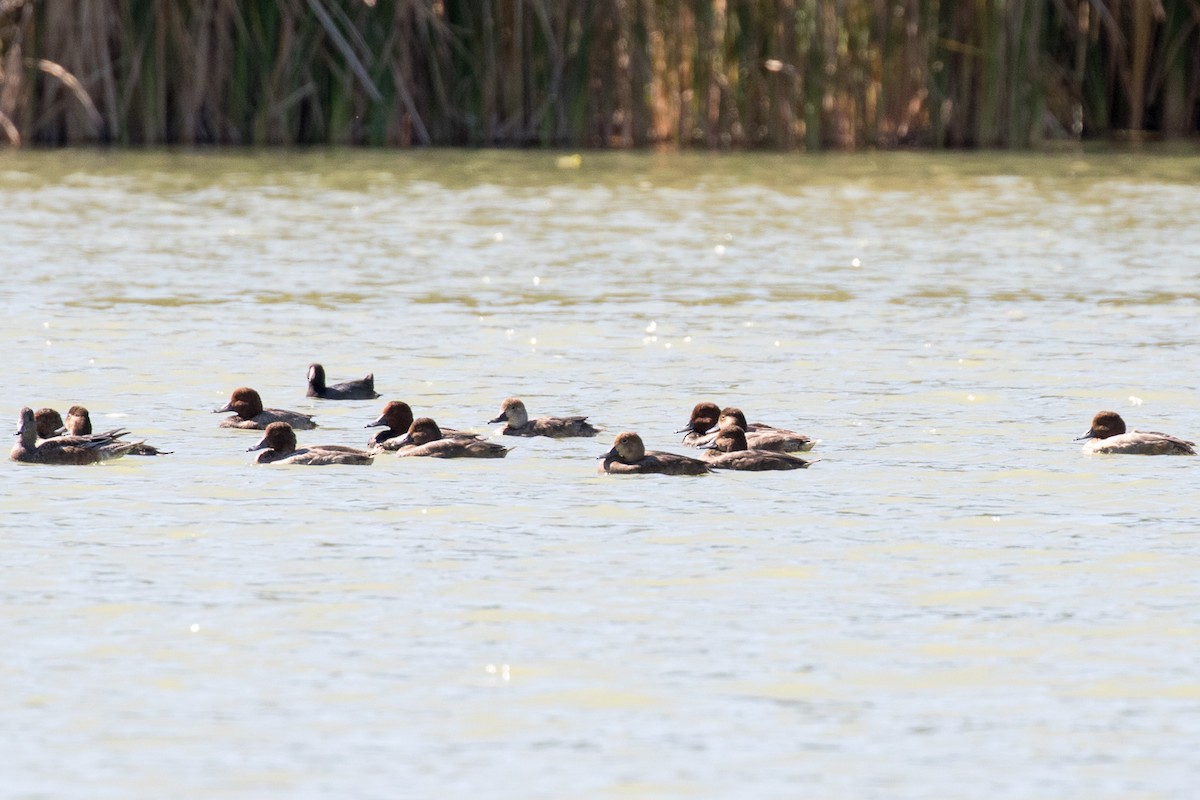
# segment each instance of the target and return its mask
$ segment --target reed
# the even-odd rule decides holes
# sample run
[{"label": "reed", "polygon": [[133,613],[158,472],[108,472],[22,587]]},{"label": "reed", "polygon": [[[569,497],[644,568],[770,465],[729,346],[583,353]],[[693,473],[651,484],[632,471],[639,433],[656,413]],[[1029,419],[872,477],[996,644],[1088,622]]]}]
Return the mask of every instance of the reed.
[{"label": "reed", "polygon": [[1200,6],[1192,0],[519,0],[0,0],[0,141],[54,145],[83,143],[158,144],[632,147],[656,145],[709,148],[850,149],[869,147],[1031,147],[1049,139],[1194,135],[1200,122]]}]

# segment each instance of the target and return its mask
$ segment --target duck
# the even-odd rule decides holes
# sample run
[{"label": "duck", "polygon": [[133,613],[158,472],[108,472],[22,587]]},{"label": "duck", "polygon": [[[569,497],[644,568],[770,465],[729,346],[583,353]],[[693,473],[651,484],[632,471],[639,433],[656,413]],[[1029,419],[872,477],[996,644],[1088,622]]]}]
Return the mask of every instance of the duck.
[{"label": "duck", "polygon": [[445,436],[435,421],[427,416],[415,419],[408,432],[397,441],[397,456],[402,457],[418,457],[453,458],[465,457],[480,458],[504,458],[511,449],[497,443],[488,441],[473,435]]},{"label": "duck", "polygon": [[[368,446],[375,449],[395,450],[402,446],[397,442],[408,433],[414,420],[412,409],[405,401],[389,401],[378,418],[364,427],[368,428],[384,426],[385,430],[379,431],[369,441]],[[446,428],[440,428],[443,437],[456,437],[481,438],[477,434]]]},{"label": "duck", "polygon": [[118,439],[128,432],[121,429],[110,434],[86,436],[58,436],[38,441],[34,410],[27,407],[21,409],[19,426],[17,434],[18,440],[10,452],[10,459],[17,462],[68,465],[80,465],[97,463],[122,457],[132,451],[140,442],[123,442]]},{"label": "duck", "polygon": [[325,370],[321,364],[315,363],[309,366],[306,396],[330,400],[358,400],[379,398],[381,395],[375,391],[373,372],[360,379],[352,380],[327,386],[326,381]]},{"label": "duck", "polygon": [[489,421],[490,424],[506,422],[505,426],[501,431],[502,435],[531,437],[538,436],[554,438],[583,437],[595,437],[599,431],[587,422],[587,416],[529,418],[524,402],[516,397],[509,397],[503,401],[499,415]]},{"label": "duck", "polygon": [[700,447],[711,443],[723,428],[738,427],[744,432],[750,449],[765,450],[777,452],[807,452],[813,448],[816,442],[806,435],[760,423],[747,425],[745,416],[741,409],[734,407],[728,407],[721,410],[716,431],[712,431],[696,440],[693,446]]},{"label": "duck", "polygon": [[288,422],[276,421],[267,425],[262,439],[255,445],[248,448],[248,452],[266,450],[257,456],[255,463],[262,464],[337,465],[368,465],[373,463],[374,454],[367,451],[341,445],[320,445],[297,449],[297,441],[295,431]]},{"label": "duck", "polygon": [[1187,455],[1196,455],[1194,442],[1188,441],[1163,433],[1140,431],[1127,431],[1125,422],[1116,411],[1100,411],[1093,416],[1090,429],[1076,441],[1088,440],[1082,449],[1085,454]]},{"label": "duck", "polygon": [[274,422],[286,422],[295,430],[310,430],[318,427],[310,415],[279,409],[264,409],[260,395],[256,390],[248,387],[239,387],[233,391],[229,403],[219,409],[215,409],[212,413],[234,412],[235,416],[228,417],[220,423],[220,427],[254,430],[263,430]]},{"label": "duck", "polygon": [[704,447],[703,457],[713,468],[749,471],[791,470],[807,468],[812,462],[789,453],[749,448],[747,434],[739,427],[731,425],[722,429],[711,443]]},{"label": "duck", "polygon": [[[74,405],[68,411],[65,428],[68,435],[79,436],[93,436],[93,430],[88,409],[80,405]],[[147,456],[168,455],[171,451],[164,451],[143,442],[129,452],[129,455]],[[110,431],[100,436],[110,436],[118,431]]]},{"label": "duck", "polygon": [[[763,431],[774,431],[799,437],[788,450],[798,451],[811,449],[815,442],[808,437],[764,423],[747,423],[741,410],[734,407],[722,409],[712,402],[700,402],[694,406],[688,424],[675,433],[685,433],[683,444],[693,447],[699,447],[710,443],[717,433],[723,415],[733,415],[739,426],[753,439],[753,434]],[[751,447],[756,446],[752,440]],[[798,446],[807,443],[805,447]]]},{"label": "duck", "polygon": [[47,439],[62,435],[65,431],[63,418],[55,409],[44,407],[36,411],[34,415],[37,437],[41,439]]},{"label": "duck", "polygon": [[697,447],[710,431],[716,427],[720,416],[720,407],[711,402],[700,402],[694,406],[687,425],[674,433],[684,433],[683,445]]},{"label": "duck", "polygon": [[598,471],[604,473],[619,474],[703,475],[711,472],[709,465],[698,459],[661,451],[647,451],[639,434],[627,431],[618,434],[614,439],[611,449],[597,458],[602,461]]}]

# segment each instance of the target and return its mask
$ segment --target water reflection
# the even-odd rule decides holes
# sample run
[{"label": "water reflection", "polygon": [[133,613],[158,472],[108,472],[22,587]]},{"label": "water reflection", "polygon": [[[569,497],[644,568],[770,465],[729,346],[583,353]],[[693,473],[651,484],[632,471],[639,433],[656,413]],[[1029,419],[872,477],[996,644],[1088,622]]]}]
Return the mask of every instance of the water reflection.
[{"label": "water reflection", "polygon": [[[170,790],[315,793],[314,786],[352,785],[382,795],[402,784],[423,795],[791,794],[801,784],[825,794],[954,795],[967,780],[999,795],[1180,796],[1195,783],[1188,711],[1196,635],[1194,459],[1084,458],[1071,440],[1096,410],[1139,403],[1137,421],[1192,437],[1200,430],[1188,344],[1196,339],[1195,234],[1200,228],[1196,155],[733,156],[582,154],[578,169],[559,170],[554,153],[2,153],[4,271],[0,283],[10,361],[3,407],[87,404],[100,428],[125,423],[176,453],[160,460],[69,472],[7,468],[0,632],[16,648],[2,688],[11,703],[9,783],[19,795],[62,795],[86,780],[99,794],[159,796]],[[449,426],[482,431],[506,395],[606,426],[597,441],[522,441],[503,463],[418,463],[381,456],[371,468],[334,474],[251,468],[246,435],[220,430],[208,410],[248,383],[271,404],[315,414],[327,440],[364,444],[385,399],[403,399]],[[798,473],[629,481],[595,475],[595,459],[618,430],[639,430],[652,448],[677,449],[679,421],[703,398],[818,436],[819,464]],[[334,404],[303,398],[305,368],[316,360],[342,376],[374,371],[381,401]]]}]

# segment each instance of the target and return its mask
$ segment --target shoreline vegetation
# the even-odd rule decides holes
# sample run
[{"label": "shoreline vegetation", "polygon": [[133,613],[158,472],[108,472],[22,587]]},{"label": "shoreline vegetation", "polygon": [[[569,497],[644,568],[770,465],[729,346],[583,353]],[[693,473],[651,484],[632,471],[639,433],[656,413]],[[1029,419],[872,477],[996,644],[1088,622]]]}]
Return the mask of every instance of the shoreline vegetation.
[{"label": "shoreline vegetation", "polygon": [[0,143],[10,146],[307,145],[636,148],[650,146],[709,149],[834,150],[913,148],[1036,148],[1053,141],[1194,137],[1200,129],[1200,2],[1196,0],[520,0],[0,0]]}]

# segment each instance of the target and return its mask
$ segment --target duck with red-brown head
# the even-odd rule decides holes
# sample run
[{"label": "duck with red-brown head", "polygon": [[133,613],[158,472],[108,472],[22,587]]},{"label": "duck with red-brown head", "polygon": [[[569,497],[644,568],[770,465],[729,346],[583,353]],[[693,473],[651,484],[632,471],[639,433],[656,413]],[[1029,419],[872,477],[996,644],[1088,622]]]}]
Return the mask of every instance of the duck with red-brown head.
[{"label": "duck with red-brown head", "polygon": [[1089,431],[1078,440],[1088,440],[1083,449],[1084,454],[1188,455],[1195,455],[1194,442],[1184,440],[1164,433],[1143,431],[1127,431],[1126,424],[1118,413],[1111,411],[1101,411],[1094,416]]},{"label": "duck with red-brown head", "polygon": [[[88,409],[80,405],[74,405],[69,408],[65,424],[67,435],[84,437],[97,435],[93,433],[93,428]],[[154,446],[142,442],[129,451],[129,455],[147,456],[168,455],[170,451],[163,451]],[[99,436],[112,436],[127,433],[124,429],[115,429],[99,434]]]},{"label": "duck with red-brown head", "polygon": [[230,401],[224,406],[213,411],[213,413],[233,412],[234,416],[229,417],[221,422],[220,427],[254,430],[262,430],[274,422],[287,422],[294,430],[309,430],[317,427],[311,416],[292,411],[277,409],[264,409],[261,397],[257,391],[248,387],[239,387],[233,391]]},{"label": "duck with red-brown head", "polygon": [[397,441],[397,456],[402,457],[466,458],[504,458],[511,448],[471,435],[446,436],[434,420],[428,416],[414,420],[408,432]]},{"label": "duck with red-brown head", "polygon": [[315,363],[310,365],[308,372],[308,384],[306,392],[306,396],[330,400],[354,400],[375,399],[382,396],[375,391],[373,373],[368,374],[362,378],[343,382],[327,386],[325,371],[321,364]]},{"label": "duck with red-brown head", "polygon": [[298,449],[295,431],[287,422],[272,422],[265,429],[263,439],[247,451],[265,450],[256,457],[256,463],[261,464],[332,465],[370,465],[375,455],[367,451],[340,445],[317,445]]},{"label": "duck with red-brown head", "polygon": [[812,462],[790,453],[751,448],[748,444],[748,435],[740,427],[730,425],[722,428],[711,443],[703,447],[704,458],[713,468],[747,471],[763,471],[806,469]]},{"label": "duck with red-brown head", "polygon": [[65,426],[62,416],[54,409],[46,407],[37,410],[34,414],[37,437],[43,439],[47,439],[62,435],[66,432]]},{"label": "duck with red-brown head", "polygon": [[602,461],[599,472],[614,474],[702,475],[711,471],[708,465],[703,461],[685,456],[662,451],[647,451],[640,436],[634,432],[622,432],[615,437],[612,448],[597,459]]},{"label": "duck with red-brown head", "polygon": [[[402,401],[390,401],[385,406],[380,416],[373,422],[366,425],[367,428],[384,426],[385,430],[379,432],[368,441],[370,447],[386,450],[398,450],[401,446],[400,441],[409,431],[414,420],[412,409],[408,404]],[[440,428],[443,437],[457,437],[480,438],[476,434],[452,429]]]},{"label": "duck with red-brown head", "polygon": [[707,435],[716,428],[720,415],[720,408],[714,403],[705,401],[696,404],[691,413],[688,424],[675,433],[685,433],[683,444],[690,446],[696,446]]},{"label": "duck with red-brown head", "polygon": [[779,452],[806,452],[812,449],[816,442],[806,435],[762,423],[747,424],[745,415],[740,408],[728,407],[721,410],[716,431],[697,441],[695,446],[703,446],[712,442],[720,430],[730,427],[741,428],[751,449]]},{"label": "duck with red-brown head", "polygon": [[39,441],[34,412],[29,408],[23,408],[20,413],[20,422],[17,435],[19,439],[10,452],[10,460],[27,463],[66,465],[81,465],[97,463],[122,457],[141,443],[119,441],[119,437],[125,435],[126,431],[119,431],[105,435],[77,436],[56,436]]}]

